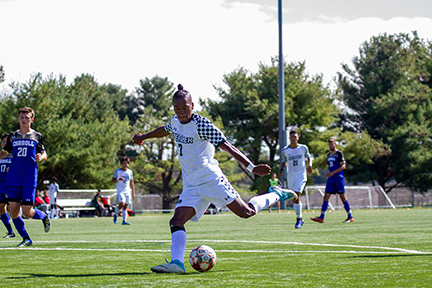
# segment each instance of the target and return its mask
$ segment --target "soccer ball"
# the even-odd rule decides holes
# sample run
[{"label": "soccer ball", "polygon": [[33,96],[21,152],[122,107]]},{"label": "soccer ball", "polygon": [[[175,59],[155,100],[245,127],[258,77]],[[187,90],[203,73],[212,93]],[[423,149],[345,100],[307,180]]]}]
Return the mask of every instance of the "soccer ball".
[{"label": "soccer ball", "polygon": [[192,267],[196,270],[200,272],[204,272],[208,271],[213,268],[216,263],[216,259],[217,260],[215,251],[210,247],[206,245],[199,245],[192,250],[189,257],[189,261]]}]

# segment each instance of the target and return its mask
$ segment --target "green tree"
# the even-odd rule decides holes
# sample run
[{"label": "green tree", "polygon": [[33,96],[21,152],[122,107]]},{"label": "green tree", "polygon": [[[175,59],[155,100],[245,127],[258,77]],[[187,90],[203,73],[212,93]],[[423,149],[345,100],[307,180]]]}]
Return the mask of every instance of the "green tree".
[{"label": "green tree", "polygon": [[[146,140],[139,151],[139,155],[135,162],[131,163],[131,168],[135,173],[135,182],[147,192],[161,194],[163,201],[163,209],[170,209],[172,203],[177,200],[182,188],[181,183],[181,171],[179,163],[176,157],[176,147],[173,136]],[[137,105],[136,110],[132,119],[136,119],[136,125],[141,133],[146,133],[166,124],[174,114],[171,108],[172,104],[173,84],[166,78],[156,76],[150,79],[146,78],[140,81],[140,86],[130,100]]]},{"label": "green tree", "polygon": [[[247,154],[254,163],[267,163],[271,166],[275,166],[278,146],[278,65],[277,59],[273,58],[270,65],[259,64],[259,71],[255,74],[251,73],[244,68],[240,68],[224,76],[224,82],[228,88],[217,87],[218,93],[222,100],[218,101],[206,100],[201,103],[209,112],[212,117],[220,116],[230,141]],[[302,133],[302,143],[306,143],[319,133],[318,127],[326,127],[335,121],[338,110],[333,103],[334,97],[328,86],[323,83],[322,76],[310,77],[305,71],[305,63],[285,63],[285,126],[295,128],[301,131],[308,131],[308,133]],[[266,179],[257,181],[264,184],[258,184],[257,189],[261,191],[267,184]],[[268,149],[268,156],[265,150],[266,145]]]},{"label": "green tree", "polygon": [[[431,101],[432,47],[431,42],[420,39],[415,31],[412,35],[403,33],[392,35],[385,34],[371,38],[369,42],[364,42],[360,49],[360,55],[353,59],[354,69],[350,69],[347,64],[342,66],[345,73],[339,73],[338,80],[344,102],[353,111],[344,114],[340,123],[343,129],[359,132],[366,131],[373,139],[380,140],[391,148],[392,154],[374,160],[373,163],[359,163],[358,170],[363,172],[361,177],[368,181],[377,181],[388,193],[394,187],[405,186],[422,191],[429,189],[432,184],[431,168],[432,152],[432,105]],[[390,183],[391,179],[396,182]]]},{"label": "green tree", "polygon": [[116,166],[117,154],[121,143],[130,139],[131,131],[127,121],[121,121],[113,109],[112,99],[107,91],[107,86],[99,85],[91,75],[82,75],[75,78],[72,84],[67,85],[64,76],[55,77],[51,76],[43,79],[41,74],[35,74],[26,84],[13,84],[13,94],[0,100],[0,110],[9,112],[2,115],[2,133],[16,129],[18,107],[28,106],[34,108],[36,116],[32,127],[43,134],[45,147],[48,155],[48,160],[39,163],[39,177],[38,184],[42,186],[42,181],[56,175],[62,188],[107,188],[111,185],[110,181],[113,170]]}]

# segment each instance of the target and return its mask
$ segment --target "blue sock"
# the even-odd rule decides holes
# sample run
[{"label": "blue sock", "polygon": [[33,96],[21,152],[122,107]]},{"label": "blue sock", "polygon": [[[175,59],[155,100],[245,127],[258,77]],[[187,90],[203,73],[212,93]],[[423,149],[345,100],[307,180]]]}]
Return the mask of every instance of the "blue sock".
[{"label": "blue sock", "polygon": [[348,200],[347,200],[343,203],[344,205],[344,207],[346,211],[348,214],[348,218],[353,218],[352,215],[352,214]]},{"label": "blue sock", "polygon": [[2,214],[4,215],[0,215],[1,220],[7,229],[8,233],[13,233],[13,231],[10,223],[9,218],[7,214]]},{"label": "blue sock", "polygon": [[31,218],[34,219],[45,219],[47,216],[47,214],[37,209],[34,209],[35,213],[33,217]]},{"label": "blue sock", "polygon": [[12,220],[14,224],[16,229],[20,235],[23,239],[30,239],[30,238],[25,228],[24,221],[21,217],[20,215],[18,218],[12,219]]},{"label": "blue sock", "polygon": [[322,205],[320,218],[324,219],[326,211],[327,211],[329,203],[329,201],[323,201],[323,204]]}]

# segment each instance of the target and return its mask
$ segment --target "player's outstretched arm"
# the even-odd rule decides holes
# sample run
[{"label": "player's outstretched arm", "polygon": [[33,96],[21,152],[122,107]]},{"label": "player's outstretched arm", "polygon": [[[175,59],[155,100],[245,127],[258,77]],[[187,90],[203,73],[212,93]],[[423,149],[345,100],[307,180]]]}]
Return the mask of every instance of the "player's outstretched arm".
[{"label": "player's outstretched arm", "polygon": [[237,161],[246,167],[250,165],[254,166],[251,172],[253,172],[253,173],[261,176],[265,175],[269,175],[271,171],[271,167],[266,164],[259,164],[255,166],[243,153],[230,143],[227,141],[225,142],[219,146],[222,150],[228,153],[234,157]]},{"label": "player's outstretched arm", "polygon": [[169,133],[164,130],[164,126],[160,126],[154,130],[145,134],[137,133],[133,138],[133,142],[138,145],[142,145],[144,140],[154,138],[160,138],[169,135]]}]

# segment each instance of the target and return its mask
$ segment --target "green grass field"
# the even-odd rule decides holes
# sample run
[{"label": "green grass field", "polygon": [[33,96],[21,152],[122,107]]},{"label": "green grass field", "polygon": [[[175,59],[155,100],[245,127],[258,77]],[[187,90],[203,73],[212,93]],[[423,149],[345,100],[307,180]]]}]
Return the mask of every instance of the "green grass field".
[{"label": "green grass field", "polygon": [[249,219],[241,219],[230,213],[215,215],[205,215],[198,223],[190,222],[185,226],[188,236],[186,261],[192,248],[203,243],[210,246],[217,252],[217,263],[211,271],[203,273],[196,272],[185,262],[187,274],[154,274],[149,267],[161,264],[170,257],[170,234],[168,222],[172,214],[142,215],[130,218],[131,226],[114,225],[111,218],[80,218],[52,220],[51,232],[44,233],[41,221],[26,220],[26,227],[34,242],[33,247],[15,248],[22,238],[0,239],[0,287],[228,287],[432,287],[432,209],[403,209],[391,210],[354,210],[355,223],[341,224],[346,217],[345,211],[327,213],[325,224],[312,222],[309,218],[319,214],[306,211],[303,216],[306,222],[302,229],[294,230],[295,214],[285,212],[280,214],[263,211]]}]

